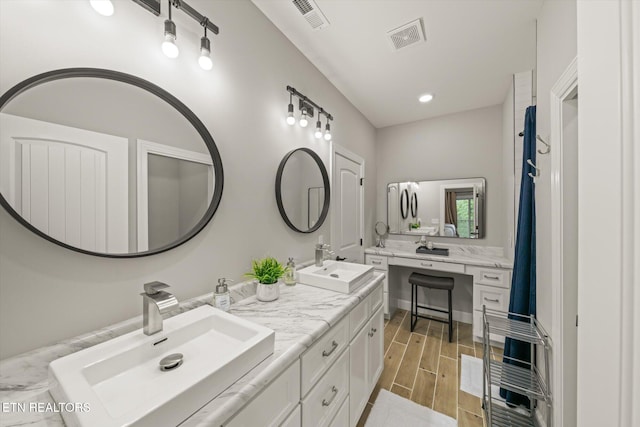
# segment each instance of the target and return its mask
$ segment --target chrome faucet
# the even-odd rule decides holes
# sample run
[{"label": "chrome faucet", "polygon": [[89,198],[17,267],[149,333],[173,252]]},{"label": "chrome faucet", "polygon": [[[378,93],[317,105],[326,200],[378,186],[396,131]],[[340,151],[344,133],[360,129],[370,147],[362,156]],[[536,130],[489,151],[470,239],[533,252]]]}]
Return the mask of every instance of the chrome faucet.
[{"label": "chrome faucet", "polygon": [[143,332],[147,335],[152,335],[163,330],[163,323],[162,314],[166,313],[174,309],[178,308],[178,302],[174,295],[161,289],[168,289],[169,285],[157,281],[144,284],[144,293],[139,294],[143,297]]},{"label": "chrome faucet", "polygon": [[319,267],[323,266],[323,261],[329,257],[326,257],[334,254],[334,252],[329,250],[330,246],[331,245],[319,243],[315,245],[315,266]]}]

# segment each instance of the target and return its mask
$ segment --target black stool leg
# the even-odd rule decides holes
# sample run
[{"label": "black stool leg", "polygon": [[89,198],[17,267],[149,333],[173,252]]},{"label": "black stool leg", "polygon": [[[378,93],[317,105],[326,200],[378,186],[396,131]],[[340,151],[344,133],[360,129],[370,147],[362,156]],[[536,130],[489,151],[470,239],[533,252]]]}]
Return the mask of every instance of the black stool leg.
[{"label": "black stool leg", "polygon": [[449,335],[449,341],[451,344],[452,340],[452,291],[448,289],[448,311]]},{"label": "black stool leg", "polygon": [[[410,329],[412,333],[414,330],[415,324],[417,321],[417,296],[416,285],[412,283],[411,305],[410,316],[411,314],[410,323]],[[415,322],[414,319],[414,312],[415,314]]]}]

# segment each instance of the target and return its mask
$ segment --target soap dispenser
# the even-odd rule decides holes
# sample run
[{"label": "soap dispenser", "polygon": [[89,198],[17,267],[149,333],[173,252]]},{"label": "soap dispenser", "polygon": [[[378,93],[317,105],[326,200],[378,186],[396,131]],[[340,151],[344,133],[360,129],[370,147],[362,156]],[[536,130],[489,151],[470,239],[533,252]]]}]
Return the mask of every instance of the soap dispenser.
[{"label": "soap dispenser", "polygon": [[213,306],[226,312],[230,310],[231,301],[226,278],[218,278],[218,284],[215,289],[215,292],[213,298]]},{"label": "soap dispenser", "polygon": [[290,286],[294,286],[295,285],[297,281],[296,272],[296,267],[294,261],[292,257],[289,257],[286,265],[287,269],[283,280],[285,284],[286,285]]}]

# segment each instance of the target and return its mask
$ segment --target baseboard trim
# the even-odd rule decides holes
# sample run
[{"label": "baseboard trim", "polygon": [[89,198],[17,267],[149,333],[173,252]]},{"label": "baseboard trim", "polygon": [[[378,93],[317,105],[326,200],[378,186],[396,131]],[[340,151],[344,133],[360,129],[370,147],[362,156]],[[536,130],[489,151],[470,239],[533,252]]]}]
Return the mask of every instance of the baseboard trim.
[{"label": "baseboard trim", "polygon": [[[467,312],[455,310],[453,310],[453,320],[464,323],[472,324],[473,320],[473,315],[471,312]],[[398,299],[397,302],[397,308],[403,309],[409,311],[410,311],[411,307],[411,301]],[[448,307],[433,306],[439,309],[446,310]],[[430,312],[426,312],[431,314],[440,315],[436,312],[437,313]],[[419,314],[423,311],[419,309]]]}]

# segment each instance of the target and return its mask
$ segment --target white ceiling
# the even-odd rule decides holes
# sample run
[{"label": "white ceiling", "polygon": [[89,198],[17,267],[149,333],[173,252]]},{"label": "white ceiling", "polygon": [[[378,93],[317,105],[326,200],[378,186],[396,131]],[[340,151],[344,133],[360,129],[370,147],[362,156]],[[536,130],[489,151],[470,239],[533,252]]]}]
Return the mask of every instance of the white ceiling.
[{"label": "white ceiling", "polygon": [[[503,103],[513,73],[535,68],[535,21],[543,0],[315,0],[330,23],[329,27],[314,31],[290,0],[251,0],[332,83],[378,128]],[[386,36],[387,32],[421,17],[427,41],[394,52]],[[426,104],[418,103],[418,96],[427,92],[435,94],[434,100]]]}]

